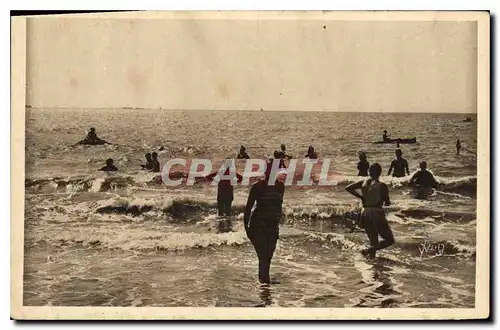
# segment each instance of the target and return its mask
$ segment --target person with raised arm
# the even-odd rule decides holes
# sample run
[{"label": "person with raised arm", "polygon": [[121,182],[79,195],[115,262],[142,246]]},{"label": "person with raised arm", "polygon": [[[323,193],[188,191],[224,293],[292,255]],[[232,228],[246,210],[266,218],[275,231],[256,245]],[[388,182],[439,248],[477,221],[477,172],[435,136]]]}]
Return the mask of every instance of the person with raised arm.
[{"label": "person with raised arm", "polygon": [[[395,241],[384,212],[383,206],[391,206],[388,187],[386,184],[379,181],[380,176],[382,172],[382,168],[378,163],[374,163],[369,168],[369,172],[370,178],[352,184],[346,187],[346,191],[358,198],[362,200],[362,210],[358,222],[359,227],[365,230],[370,242],[370,247],[361,251],[364,256],[371,259],[375,257],[377,251],[393,245]],[[379,242],[379,235],[383,240]],[[356,191],[361,189],[361,194]]]}]

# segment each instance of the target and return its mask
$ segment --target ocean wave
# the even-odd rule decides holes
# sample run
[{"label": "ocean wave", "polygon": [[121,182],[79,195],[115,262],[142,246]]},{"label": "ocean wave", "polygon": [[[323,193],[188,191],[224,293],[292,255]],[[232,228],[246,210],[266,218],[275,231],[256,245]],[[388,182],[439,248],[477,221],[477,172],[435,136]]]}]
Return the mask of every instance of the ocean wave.
[{"label": "ocean wave", "polygon": [[[104,201],[95,209],[95,213],[108,214],[127,214],[138,216],[150,212],[176,219],[201,219],[207,215],[217,213],[217,203],[199,199],[186,197],[186,198],[171,199],[160,202],[153,202],[146,199],[137,199],[117,198]],[[297,221],[306,220],[331,221],[337,223],[344,223],[356,220],[361,209],[360,204],[333,203],[335,204],[293,206],[285,205],[283,209],[283,223],[291,224]],[[447,211],[423,207],[410,207],[402,205],[400,206],[391,206],[387,211],[389,221],[394,218],[401,224],[420,221],[447,222],[461,223],[470,222],[476,219],[476,212]],[[243,204],[234,204],[232,208],[233,215],[241,215],[247,207]]]},{"label": "ocean wave", "polygon": [[39,191],[45,191],[48,189],[59,191],[74,192],[104,192],[116,189],[125,189],[136,186],[141,186],[158,185],[162,183],[159,175],[148,173],[134,175],[136,176],[111,174],[104,177],[98,177],[92,176],[68,178],[57,177],[36,179],[25,179],[25,186],[30,191],[38,192]]},{"label": "ocean wave", "polygon": [[[31,179],[25,179],[25,187],[31,191],[54,190],[65,190],[69,192],[84,192],[88,191],[97,192],[103,192],[115,189],[126,189],[132,187],[139,187],[163,185],[161,175],[148,172],[142,172],[132,175],[116,173],[103,176],[92,176],[69,178],[58,177]],[[474,175],[464,177],[435,177],[439,184],[437,191],[447,194],[456,194],[466,196],[475,196],[477,188],[477,179]],[[399,189],[408,188],[408,177],[401,178],[387,177],[383,177],[382,181],[387,183],[393,189]],[[331,179],[334,186],[344,187],[352,183],[359,181],[361,177],[353,176],[332,176]],[[187,171],[175,171],[169,174],[171,179],[187,178]],[[329,186],[295,186],[300,189],[319,188],[329,189]]]},{"label": "ocean wave", "polygon": [[[197,217],[201,219],[205,215],[216,212],[218,203],[189,197],[171,199],[160,203],[158,202],[154,203],[146,199],[135,199],[119,198],[103,201],[103,205],[99,206],[94,212],[104,214],[110,213],[138,215],[152,211],[165,214],[175,218]],[[283,217],[288,220],[306,219],[313,220],[315,219],[320,220],[350,218],[355,218],[361,208],[358,205],[346,204],[327,204],[324,205],[284,206]],[[247,206],[239,203],[232,206],[232,211],[234,215],[242,214]]]},{"label": "ocean wave", "polygon": [[458,212],[442,210],[438,210],[425,208],[404,208],[406,209],[401,209],[396,212],[396,215],[403,218],[422,219],[431,218],[435,220],[447,221],[454,222],[469,222],[475,219],[477,215],[475,212]]},{"label": "ocean wave", "polygon": [[50,244],[58,247],[73,246],[80,246],[84,248],[114,249],[131,250],[144,252],[159,251],[180,251],[192,249],[201,249],[213,246],[230,245],[239,245],[249,243],[244,232],[210,233],[206,233],[200,234],[196,233],[176,232],[163,232],[133,228],[129,228],[126,232],[100,231],[90,228],[77,231],[61,231],[57,237],[51,237],[45,236],[36,238],[31,245],[39,245]]},{"label": "ocean wave", "polygon": [[450,178],[440,178],[441,181],[437,182],[443,183],[438,187],[438,190],[442,190],[446,192],[456,193],[468,196],[472,195],[476,195],[477,189],[477,177],[473,176],[466,176],[468,177]]},{"label": "ocean wave", "polygon": [[[105,228],[80,227],[76,230],[61,230],[58,236],[38,233],[34,233],[36,237],[29,237],[26,243],[28,247],[51,245],[62,248],[70,246],[97,249],[118,249],[142,252],[152,252],[159,251],[172,252],[196,249],[205,249],[210,247],[231,246],[235,247],[250,244],[245,232],[240,226],[238,230],[218,233],[212,232],[197,233],[193,232],[177,232],[167,228],[161,229],[157,227],[150,228],[131,227],[124,231]],[[350,233],[328,232],[311,232],[286,226],[281,228],[280,233],[281,249],[290,250],[279,252],[293,255],[298,250],[320,249],[357,252],[367,247],[368,242],[365,234],[360,232]],[[392,254],[413,259],[431,258],[442,256],[454,256],[475,257],[476,248],[468,242],[456,239],[446,240],[405,239],[396,236],[396,244],[388,250]],[[212,221],[217,222],[217,218]]]}]

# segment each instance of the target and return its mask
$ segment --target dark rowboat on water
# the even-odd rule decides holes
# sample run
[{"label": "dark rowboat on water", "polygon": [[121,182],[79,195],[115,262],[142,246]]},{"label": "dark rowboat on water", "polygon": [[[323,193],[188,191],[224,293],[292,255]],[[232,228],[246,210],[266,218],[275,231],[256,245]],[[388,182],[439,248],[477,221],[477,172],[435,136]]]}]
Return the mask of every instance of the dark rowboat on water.
[{"label": "dark rowboat on water", "polygon": [[412,138],[408,138],[396,139],[389,139],[385,141],[380,141],[372,142],[375,144],[390,144],[394,143],[407,144],[414,144],[418,141],[416,141],[416,137]]},{"label": "dark rowboat on water", "polygon": [[104,140],[100,139],[94,140],[85,139],[80,141],[79,140],[78,144],[87,145],[97,145],[112,144]]}]

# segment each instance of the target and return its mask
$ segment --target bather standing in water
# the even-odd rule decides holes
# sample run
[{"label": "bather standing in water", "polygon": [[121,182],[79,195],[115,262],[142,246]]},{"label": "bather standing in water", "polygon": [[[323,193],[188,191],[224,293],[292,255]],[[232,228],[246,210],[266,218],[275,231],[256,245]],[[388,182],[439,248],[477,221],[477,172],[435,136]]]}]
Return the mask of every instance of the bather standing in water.
[{"label": "bather standing in water", "polygon": [[282,154],[278,151],[276,150],[274,153],[274,159],[280,159],[279,166],[280,170],[282,168],[286,168],[285,160],[286,159],[282,158]]},{"label": "bather standing in water", "polygon": [[391,171],[393,177],[403,177],[410,174],[407,160],[401,157],[403,153],[402,153],[401,149],[396,149],[395,153],[396,155],[396,159],[394,159],[391,163],[388,173],[388,175],[391,175]]},{"label": "bather standing in water", "polygon": [[246,151],[246,147],[241,145],[240,150],[237,156],[237,159],[248,159],[250,158]]},{"label": "bather standing in water", "polygon": [[[259,269],[258,276],[260,284],[271,284],[270,273],[270,266],[279,236],[279,224],[282,214],[282,206],[285,187],[283,183],[279,181],[269,183],[269,179],[272,167],[272,161],[268,161],[265,174],[265,178],[253,184],[250,190],[246,206],[244,217],[244,225],[247,235],[254,247],[258,257]],[[257,205],[252,213],[253,205]]]},{"label": "bather standing in water", "polygon": [[456,154],[459,155],[460,153],[461,147],[461,143],[460,139],[457,139],[456,144]]},{"label": "bather standing in water", "polygon": [[367,156],[365,152],[361,152],[359,156],[359,160],[360,160],[357,165],[358,172],[358,176],[368,176],[369,163],[367,160]]},{"label": "bather standing in water", "polygon": [[434,177],[434,176],[431,172],[427,170],[427,163],[426,161],[422,161],[421,163],[420,161],[420,170],[415,173],[411,178],[409,182],[410,184],[414,184],[424,188],[436,188],[438,184]]},{"label": "bather standing in water", "polygon": [[279,158],[281,158],[287,160],[291,159],[292,157],[287,153],[285,144],[281,144],[280,149],[281,150],[277,152],[279,153]]},{"label": "bather standing in water", "polygon": [[305,158],[313,159],[317,159],[318,157],[317,153],[315,151],[313,146],[309,146],[307,153],[305,156]]},{"label": "bather standing in water", "polygon": [[152,155],[152,164],[153,166],[152,171],[156,173],[161,171],[160,168],[160,163],[158,159],[158,155],[157,152],[153,152]]},{"label": "bather standing in water", "polygon": [[438,184],[434,176],[431,172],[427,170],[427,162],[423,161],[420,164],[420,170],[415,173],[411,178],[409,182],[410,185],[418,187],[417,196],[419,198],[426,198],[432,194],[432,189],[437,187]]},{"label": "bather standing in water", "polygon": [[[368,258],[375,258],[377,251],[392,245],[395,241],[384,212],[383,206],[391,206],[388,188],[386,184],[379,181],[379,178],[382,172],[382,167],[377,163],[370,165],[369,172],[370,178],[350,185],[345,190],[362,200],[363,208],[361,212],[358,225],[364,229],[370,241],[370,247],[361,251],[364,256]],[[379,243],[379,236],[384,239]],[[360,194],[355,190],[362,190]]]},{"label": "bather standing in water", "polygon": [[[234,192],[233,185],[231,180],[219,180],[217,188],[217,200],[218,216],[231,216],[231,207],[234,197]],[[205,177],[205,180],[213,180],[217,176],[218,172],[215,172]],[[242,181],[243,177],[240,174],[236,173],[236,178],[238,183]],[[231,169],[227,168],[224,174],[226,176],[230,174],[230,170]]]},{"label": "bather standing in water", "polygon": [[154,166],[151,153],[147,153],[145,154],[146,162],[145,164],[141,164],[142,169],[145,170],[152,170]]}]

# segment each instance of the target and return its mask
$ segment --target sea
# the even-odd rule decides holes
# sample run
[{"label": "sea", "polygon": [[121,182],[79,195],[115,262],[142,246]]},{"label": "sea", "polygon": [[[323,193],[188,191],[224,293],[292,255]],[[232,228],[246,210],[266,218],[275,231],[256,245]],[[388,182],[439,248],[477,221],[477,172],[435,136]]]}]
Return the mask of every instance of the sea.
[{"label": "sea", "polygon": [[[473,308],[475,303],[477,131],[476,114],[471,122],[464,122],[465,114],[438,113],[354,113],[295,111],[213,111],[187,110],[26,108],[25,171],[24,266],[23,305],[31,306],[288,307]],[[271,267],[271,276],[280,283],[262,287],[257,280],[257,256],[244,231],[242,218],[250,186],[235,186],[232,216],[221,218],[216,215],[216,187],[206,184],[167,186],[155,174],[141,170],[145,153],[157,151],[162,165],[172,158],[201,158],[218,160],[235,157],[241,144],[245,146],[250,157],[265,159],[284,142],[290,155],[299,158],[306,154],[308,146],[314,146],[320,157],[331,159],[330,169],[337,176],[335,185],[324,187],[286,186],[280,236]],[[366,234],[352,225],[360,209],[359,200],[345,192],[346,185],[361,180],[357,175],[358,154],[365,151],[370,163],[379,162],[384,172],[380,180],[388,184],[392,205],[386,208],[387,218],[395,236],[396,244],[379,252],[375,260],[367,260],[358,252],[369,244]],[[417,143],[400,145],[412,173],[416,171],[421,161],[426,161],[440,186],[426,199],[417,199],[406,178],[388,178],[387,172],[397,147],[393,144],[373,144],[381,138],[383,130],[388,130],[393,138],[417,137]],[[95,127],[98,136],[113,144],[95,146],[77,145],[91,127]],[[99,172],[107,158],[113,158],[119,171],[115,173]],[[455,146],[458,138],[466,149],[457,156]]]}]

